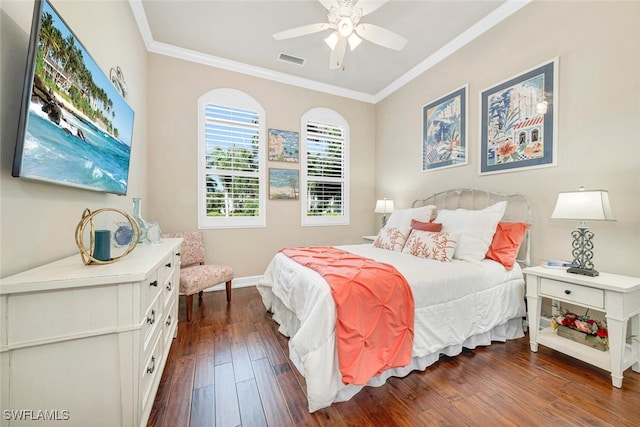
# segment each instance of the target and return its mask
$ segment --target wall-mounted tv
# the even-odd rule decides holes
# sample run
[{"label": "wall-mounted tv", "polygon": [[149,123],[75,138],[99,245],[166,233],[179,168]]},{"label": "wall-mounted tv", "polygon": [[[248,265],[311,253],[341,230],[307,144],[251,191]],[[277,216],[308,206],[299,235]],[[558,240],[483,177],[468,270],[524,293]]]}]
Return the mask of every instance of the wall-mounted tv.
[{"label": "wall-mounted tv", "polygon": [[36,0],[30,37],[17,140],[12,173],[13,177],[20,177],[86,189],[123,195],[127,193],[134,117],[134,113],[125,99],[95,62],[89,53],[60,15],[47,0]]}]

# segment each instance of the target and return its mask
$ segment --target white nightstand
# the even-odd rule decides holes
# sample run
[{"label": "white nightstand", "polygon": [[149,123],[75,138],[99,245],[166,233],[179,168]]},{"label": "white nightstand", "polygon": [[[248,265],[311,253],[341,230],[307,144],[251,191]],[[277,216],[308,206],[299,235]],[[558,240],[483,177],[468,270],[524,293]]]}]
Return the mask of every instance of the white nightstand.
[{"label": "white nightstand", "polygon": [[371,235],[373,236],[362,236],[363,240],[366,242],[371,242],[375,241],[375,240],[377,236],[375,235]]},{"label": "white nightstand", "polygon": [[[541,267],[524,268],[526,279],[526,293],[528,306],[530,345],[531,351],[537,352],[539,343],[603,369],[611,372],[612,383],[615,387],[622,388],[623,372],[630,367],[636,372],[640,372],[640,344],[638,340],[640,332],[640,278],[603,273],[596,277],[590,277]],[[557,335],[555,330],[548,328],[540,330],[540,301],[544,297],[600,311],[606,314],[609,336],[609,351],[603,351],[589,347]],[[631,319],[631,335],[635,336],[630,345],[626,345],[628,319]]]}]

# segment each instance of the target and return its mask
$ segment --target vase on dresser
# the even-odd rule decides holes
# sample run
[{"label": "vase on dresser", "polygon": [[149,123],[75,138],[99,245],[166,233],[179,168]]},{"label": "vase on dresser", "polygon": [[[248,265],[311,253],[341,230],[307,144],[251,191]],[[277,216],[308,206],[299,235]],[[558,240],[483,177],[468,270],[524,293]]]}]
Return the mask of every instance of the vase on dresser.
[{"label": "vase on dresser", "polygon": [[141,213],[141,198],[133,198],[133,217],[137,222],[140,228],[140,234],[139,243],[147,243],[148,241],[147,234],[149,227],[146,221],[142,218]]}]

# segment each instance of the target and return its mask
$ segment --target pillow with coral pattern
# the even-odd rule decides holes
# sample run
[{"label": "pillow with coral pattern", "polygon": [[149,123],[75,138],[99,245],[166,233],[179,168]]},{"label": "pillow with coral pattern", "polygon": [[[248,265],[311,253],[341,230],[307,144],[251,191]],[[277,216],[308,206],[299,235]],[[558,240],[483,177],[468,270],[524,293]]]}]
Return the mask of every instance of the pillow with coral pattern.
[{"label": "pillow with coral pattern", "polygon": [[403,253],[407,253],[418,257],[427,258],[443,262],[450,262],[453,258],[454,253],[458,242],[458,235],[446,232],[432,232],[413,229],[402,250]]},{"label": "pillow with coral pattern", "polygon": [[411,231],[411,227],[391,227],[387,226],[381,229],[373,243],[374,247],[401,252],[408,236]]}]

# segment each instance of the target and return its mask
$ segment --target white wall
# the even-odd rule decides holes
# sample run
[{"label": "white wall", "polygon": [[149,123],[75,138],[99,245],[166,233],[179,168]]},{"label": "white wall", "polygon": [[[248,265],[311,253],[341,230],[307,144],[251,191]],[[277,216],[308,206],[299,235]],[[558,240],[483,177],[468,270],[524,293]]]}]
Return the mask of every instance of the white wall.
[{"label": "white wall", "polygon": [[[496,191],[525,193],[533,201],[534,219],[532,254],[534,263],[543,258],[570,258],[571,229],[576,225],[572,221],[549,220],[558,192],[575,190],[582,185],[589,189],[608,189],[616,223],[592,222],[588,224],[595,234],[595,265],[598,270],[640,276],[640,99],[640,2],[561,2],[535,1],[378,104],[376,135],[376,193],[394,198],[398,207],[406,207],[416,198],[449,188],[473,187]],[[558,166],[486,176],[478,176],[480,93],[495,84],[558,56],[559,60]],[[469,87],[469,165],[425,173],[420,172],[422,126],[421,112],[424,105],[468,83]]]},{"label": "white wall", "polygon": [[147,95],[146,91],[147,55],[128,2],[123,1],[85,2],[52,0],[53,5],[102,69],[108,75],[111,67],[120,66],[124,72],[129,91],[129,102],[135,112],[135,120],[129,189],[128,196],[124,197],[28,181],[11,177],[12,162],[17,130],[18,113],[22,90],[33,7],[33,1],[5,1],[0,2],[0,29],[1,33],[0,64],[0,159],[0,278],[77,253],[80,263],[80,256],[75,244],[74,233],[84,209],[117,208],[131,212],[133,195],[147,198]]},{"label": "white wall", "polygon": [[[150,142],[149,163],[150,171],[149,196],[153,218],[144,217],[148,220],[157,220],[165,232],[197,229],[197,99],[210,90],[218,88],[232,88],[244,91],[257,100],[266,110],[266,129],[272,128],[300,132],[301,116],[314,107],[329,107],[344,117],[350,126],[350,226],[301,227],[300,201],[282,200],[267,200],[267,224],[266,228],[204,230],[206,242],[208,262],[223,263],[232,266],[236,277],[262,275],[270,260],[279,249],[290,246],[327,245],[363,243],[361,236],[375,233],[374,215],[375,105],[365,103],[163,56],[152,54],[149,58],[149,134]],[[284,168],[300,170],[299,163],[295,164],[267,161],[267,168]]]}]

